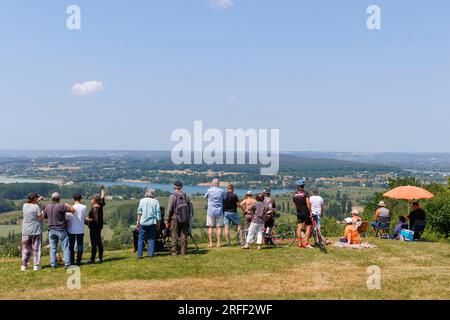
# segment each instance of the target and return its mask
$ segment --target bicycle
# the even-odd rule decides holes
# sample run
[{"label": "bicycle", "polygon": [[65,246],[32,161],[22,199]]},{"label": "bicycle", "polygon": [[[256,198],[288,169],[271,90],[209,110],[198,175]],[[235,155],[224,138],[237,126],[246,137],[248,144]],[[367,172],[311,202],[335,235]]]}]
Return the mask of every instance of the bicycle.
[{"label": "bicycle", "polygon": [[324,253],[327,253],[326,244],[324,237],[323,237],[319,228],[317,225],[317,216],[312,216],[312,232],[313,238],[315,242],[315,246],[319,247],[320,251]]},{"label": "bicycle", "polygon": [[[272,245],[279,248],[287,248],[292,246],[295,242],[296,238],[296,234],[294,228],[288,223],[283,222],[279,223],[275,222],[274,226],[269,232],[266,227],[263,230],[263,238],[265,243]],[[243,229],[243,235],[244,243],[246,243],[248,231],[248,226]]]}]

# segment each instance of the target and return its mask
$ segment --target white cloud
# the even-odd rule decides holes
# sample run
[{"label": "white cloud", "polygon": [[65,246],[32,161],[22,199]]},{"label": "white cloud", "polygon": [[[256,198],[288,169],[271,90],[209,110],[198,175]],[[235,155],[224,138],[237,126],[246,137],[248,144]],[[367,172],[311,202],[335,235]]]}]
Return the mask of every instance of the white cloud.
[{"label": "white cloud", "polygon": [[211,0],[211,4],[213,8],[220,9],[228,9],[234,6],[234,4],[233,0]]},{"label": "white cloud", "polygon": [[103,83],[99,81],[87,81],[81,84],[77,82],[72,88],[72,94],[78,95],[81,96],[86,96],[94,93],[103,89]]}]

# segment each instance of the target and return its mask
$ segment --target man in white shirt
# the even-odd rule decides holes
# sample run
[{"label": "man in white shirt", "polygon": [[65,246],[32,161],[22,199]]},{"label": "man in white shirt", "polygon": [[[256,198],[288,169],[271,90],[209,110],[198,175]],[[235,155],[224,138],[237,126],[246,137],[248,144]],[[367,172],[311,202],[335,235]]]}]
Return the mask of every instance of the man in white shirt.
[{"label": "man in white shirt", "polygon": [[323,198],[319,195],[318,190],[314,190],[313,192],[313,196],[310,197],[311,209],[313,218],[316,222],[318,229],[320,229],[321,225],[321,218],[323,213],[325,212],[324,207],[324,202]]},{"label": "man in white shirt", "polygon": [[[81,195],[76,192],[73,196],[74,203],[73,207],[76,211],[70,217],[69,225],[68,229],[69,237],[69,246],[71,257],[71,261],[72,265],[80,266],[81,264],[83,249],[84,228],[86,217],[87,210],[86,206],[81,203],[82,199]],[[77,258],[75,263],[75,241],[77,244]]]}]

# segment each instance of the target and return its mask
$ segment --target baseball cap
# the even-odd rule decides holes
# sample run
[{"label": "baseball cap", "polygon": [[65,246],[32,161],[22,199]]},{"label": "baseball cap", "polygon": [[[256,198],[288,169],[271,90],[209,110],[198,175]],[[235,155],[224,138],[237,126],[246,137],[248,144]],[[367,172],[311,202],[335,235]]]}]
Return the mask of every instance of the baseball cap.
[{"label": "baseball cap", "polygon": [[183,184],[179,181],[175,181],[174,184],[174,186],[178,188],[182,188],[183,186]]},{"label": "baseball cap", "polygon": [[54,199],[60,199],[61,197],[59,193],[58,192],[54,192],[55,193],[52,193],[51,197],[52,201]]}]

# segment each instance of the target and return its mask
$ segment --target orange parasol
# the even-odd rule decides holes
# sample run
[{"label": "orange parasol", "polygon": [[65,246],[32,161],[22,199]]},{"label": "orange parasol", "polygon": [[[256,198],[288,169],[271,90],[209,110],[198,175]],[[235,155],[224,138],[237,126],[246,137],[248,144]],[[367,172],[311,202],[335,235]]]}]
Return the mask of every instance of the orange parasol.
[{"label": "orange parasol", "polygon": [[433,198],[434,194],[422,188],[413,186],[401,186],[393,189],[383,194],[383,196],[388,197],[394,199],[403,199],[408,201],[408,215],[409,213],[409,204],[411,200],[428,199]]},{"label": "orange parasol", "polygon": [[402,199],[410,201],[412,200],[427,199],[434,197],[434,195],[430,192],[422,188],[413,186],[401,186],[396,188],[395,188],[383,194],[386,198],[387,197],[395,199]]}]

